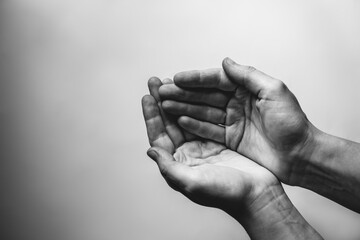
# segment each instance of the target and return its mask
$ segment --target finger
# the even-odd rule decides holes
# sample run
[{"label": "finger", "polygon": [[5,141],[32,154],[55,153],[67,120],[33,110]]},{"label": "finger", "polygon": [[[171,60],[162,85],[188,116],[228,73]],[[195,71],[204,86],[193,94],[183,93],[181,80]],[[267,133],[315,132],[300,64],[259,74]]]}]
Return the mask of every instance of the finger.
[{"label": "finger", "polygon": [[167,84],[160,87],[159,92],[162,99],[175,100],[185,102],[196,103],[200,103],[216,107],[225,107],[231,96],[222,91],[210,90],[194,90],[184,89],[179,87],[174,84]]},{"label": "finger", "polygon": [[[185,131],[185,130],[182,131],[185,141],[191,141],[197,139],[197,136],[194,135]],[[173,84],[173,80],[169,78],[166,78],[162,80],[163,85],[168,84]],[[173,118],[171,118],[175,121],[177,119]]]},{"label": "finger", "polygon": [[[185,131],[184,129],[182,132],[182,133],[184,137],[185,141],[191,141],[197,139],[197,136],[194,135]],[[169,78],[166,78],[162,80],[163,85],[168,84],[173,84],[173,80]],[[170,116],[167,117],[171,118],[175,123],[176,119],[174,117]],[[161,108],[162,110],[162,107]]]},{"label": "finger", "polygon": [[159,78],[155,77],[151,77],[148,81],[148,88],[150,93],[155,99],[158,103],[161,101],[158,89],[159,89],[162,84],[161,80]]},{"label": "finger", "polygon": [[229,79],[235,83],[244,86],[252,93],[259,97],[260,97],[261,91],[268,89],[275,81],[279,81],[258,70],[253,67],[249,66],[240,65],[235,62],[229,58],[225,58],[222,64],[225,72]]},{"label": "finger", "polygon": [[218,108],[202,105],[195,105],[187,103],[179,102],[171,100],[166,100],[162,102],[162,107],[165,111],[170,113],[174,115],[185,115],[196,119],[205,121],[210,122],[216,124],[224,124],[225,122],[226,112]]},{"label": "finger", "polygon": [[166,78],[162,80],[162,83],[165,84],[172,84],[173,82],[173,80],[169,78]]},{"label": "finger", "polygon": [[215,141],[220,143],[224,143],[225,141],[225,128],[221,126],[214,124],[197,120],[190,117],[185,116],[181,116],[178,120],[179,125],[187,131],[202,138],[203,138]]},{"label": "finger", "polygon": [[161,105],[161,101],[159,93],[159,87],[163,85],[159,78],[153,77],[148,81],[148,85],[150,93],[156,100],[158,104],[161,117],[162,117],[163,123],[167,132],[175,147],[176,148],[180,146],[185,140],[184,136],[180,128],[179,129],[176,122],[176,118],[167,114],[162,110]]},{"label": "finger", "polygon": [[166,149],[169,153],[174,153],[175,149],[174,145],[172,141],[167,133],[156,101],[154,97],[149,95],[147,95],[142,98],[142,106],[144,118],[147,130],[148,137],[150,145],[153,146],[160,147]]},{"label": "finger", "polygon": [[219,89],[225,91],[233,91],[236,87],[236,85],[230,81],[224,72],[222,68],[213,68],[215,69],[198,70],[188,71],[177,73],[174,77],[174,83],[180,87],[191,88],[214,88]]},{"label": "finger", "polygon": [[197,183],[196,176],[196,172],[188,166],[179,162],[175,161],[174,157],[169,152],[164,149],[158,147],[154,147],[149,149],[147,153],[149,157],[151,157],[157,164],[159,168],[161,173],[167,182],[171,185],[175,185],[175,190],[179,190],[184,193],[189,187]]}]

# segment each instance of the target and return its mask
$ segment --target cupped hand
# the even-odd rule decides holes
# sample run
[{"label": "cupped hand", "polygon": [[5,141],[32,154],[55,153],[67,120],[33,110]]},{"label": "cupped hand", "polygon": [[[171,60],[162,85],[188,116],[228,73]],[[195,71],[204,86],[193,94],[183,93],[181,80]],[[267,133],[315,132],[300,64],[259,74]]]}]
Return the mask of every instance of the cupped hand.
[{"label": "cupped hand", "polygon": [[161,173],[169,185],[174,189],[181,192],[190,199],[195,202],[202,205],[220,208],[232,215],[254,202],[261,193],[270,188],[275,186],[280,188],[280,184],[275,176],[263,167],[234,151],[228,149],[223,145],[209,140],[197,139],[179,129],[176,123],[172,117],[163,112],[159,104],[159,98],[158,89],[162,84],[160,80],[156,78],[149,79],[149,87],[151,95],[147,95],[143,97],[142,102],[143,112],[150,144],[153,147],[148,150],[148,155],[157,163]]},{"label": "cupped hand", "polygon": [[284,83],[267,75],[252,67],[239,65],[227,58],[223,62],[223,69],[210,69],[202,71],[189,71],[176,74],[174,78],[174,84],[168,84],[163,86],[158,90],[163,101],[162,106],[165,111],[175,115],[181,116],[178,120],[178,124],[186,131],[205,139],[210,139],[222,144],[234,151],[238,152],[262,165],[271,171],[284,182],[290,184],[295,184],[302,179],[302,173],[306,167],[305,155],[311,154],[313,140],[316,130],[308,120],[295,97],[289,90]]}]

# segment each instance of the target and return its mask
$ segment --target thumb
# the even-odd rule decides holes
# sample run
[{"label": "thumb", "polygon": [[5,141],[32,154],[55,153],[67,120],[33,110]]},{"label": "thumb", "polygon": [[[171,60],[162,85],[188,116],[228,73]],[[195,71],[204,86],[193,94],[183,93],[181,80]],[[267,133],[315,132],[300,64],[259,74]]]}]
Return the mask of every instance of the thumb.
[{"label": "thumb", "polygon": [[239,85],[243,86],[251,92],[257,96],[259,96],[260,92],[269,88],[276,80],[264,73],[250,66],[239,65],[230,58],[225,58],[222,63],[223,68],[226,74],[230,80]]},{"label": "thumb", "polygon": [[184,189],[188,187],[195,181],[194,176],[195,176],[193,170],[189,167],[181,163],[176,161],[170,153],[164,149],[159,147],[151,147],[147,152],[148,156],[154,160],[157,164],[162,175],[169,184],[173,184],[180,190]]}]

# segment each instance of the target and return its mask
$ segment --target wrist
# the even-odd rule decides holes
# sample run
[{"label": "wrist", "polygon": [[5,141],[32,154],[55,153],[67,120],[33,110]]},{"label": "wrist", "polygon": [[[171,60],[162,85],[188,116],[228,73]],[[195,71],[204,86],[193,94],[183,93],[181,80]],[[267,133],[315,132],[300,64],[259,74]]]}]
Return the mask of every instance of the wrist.
[{"label": "wrist", "polygon": [[306,131],[306,136],[304,140],[289,154],[288,158],[293,164],[289,176],[289,180],[285,183],[294,186],[303,186],[304,181],[308,178],[309,173],[309,169],[314,163],[315,156],[318,155],[318,152],[321,147],[323,143],[323,139],[326,138],[326,134],[318,129],[308,121],[308,127]]},{"label": "wrist", "polygon": [[232,216],[245,228],[251,239],[322,239],[321,237],[306,221],[291,202],[284,191],[280,183],[277,183],[269,186],[254,198],[245,203],[244,210]]},{"label": "wrist", "polygon": [[317,133],[314,135],[312,147],[308,154],[303,156],[303,160],[306,164],[301,173],[296,184],[298,186],[309,189],[346,207],[357,212],[360,212],[360,208],[359,204],[360,198],[360,191],[358,187],[360,180],[360,167],[359,163],[360,149],[360,145],[354,142],[333,136],[316,129]]},{"label": "wrist", "polygon": [[[304,145],[303,149],[299,153],[298,158],[293,160],[298,164],[294,172],[295,180],[293,185],[311,189],[319,182],[324,182],[317,178],[322,178],[326,175],[331,173],[331,168],[339,158],[337,155],[342,150],[346,149],[345,145],[346,143],[341,139],[334,136],[328,134],[312,126],[311,131],[309,139]],[[334,175],[331,177],[335,177]]]}]

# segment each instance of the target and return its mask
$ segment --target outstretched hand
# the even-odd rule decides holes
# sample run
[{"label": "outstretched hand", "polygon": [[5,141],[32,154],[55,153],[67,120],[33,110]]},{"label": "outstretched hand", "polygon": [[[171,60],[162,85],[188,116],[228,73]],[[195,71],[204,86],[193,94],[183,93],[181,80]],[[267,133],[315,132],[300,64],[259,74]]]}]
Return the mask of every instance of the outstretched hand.
[{"label": "outstretched hand", "polygon": [[148,154],[157,164],[163,176],[169,185],[174,189],[182,193],[193,201],[199,204],[219,208],[233,215],[246,205],[254,202],[260,194],[266,190],[275,186],[281,188],[280,184],[274,175],[273,175],[266,169],[236,152],[228,149],[222,144],[207,140],[195,139],[178,128],[176,122],[168,115],[163,112],[160,106],[158,90],[162,84],[160,80],[156,78],[149,79],[149,88],[151,95],[147,95],[143,97],[142,102],[143,112],[150,144],[153,147],[148,150]]},{"label": "outstretched hand", "polygon": [[148,150],[148,154],[157,164],[163,177],[172,188],[180,192],[193,201],[199,204],[222,209],[237,220],[246,230],[251,238],[255,240],[270,239],[321,239],[320,235],[311,227],[292,204],[286,195],[279,181],[270,171],[236,152],[227,148],[222,144],[198,138],[180,129],[173,117],[165,113],[162,109],[159,93],[159,89],[162,84],[158,78],[151,78],[148,83],[151,95],[143,96],[142,103],[144,116],[150,144],[152,147]]},{"label": "outstretched hand", "polygon": [[168,84],[161,87],[159,91],[160,95],[163,100],[162,106],[165,111],[175,115],[181,116],[178,120],[178,124],[188,132],[206,139],[211,139],[257,162],[271,171],[285,183],[294,184],[302,179],[301,171],[307,166],[304,155],[311,154],[313,137],[316,130],[307,119],[294,95],[288,89],[284,83],[261,72],[252,67],[239,65],[229,59],[224,59],[223,64],[223,69],[210,69],[202,71],[194,71],[182,72],[175,75],[173,84]]}]

